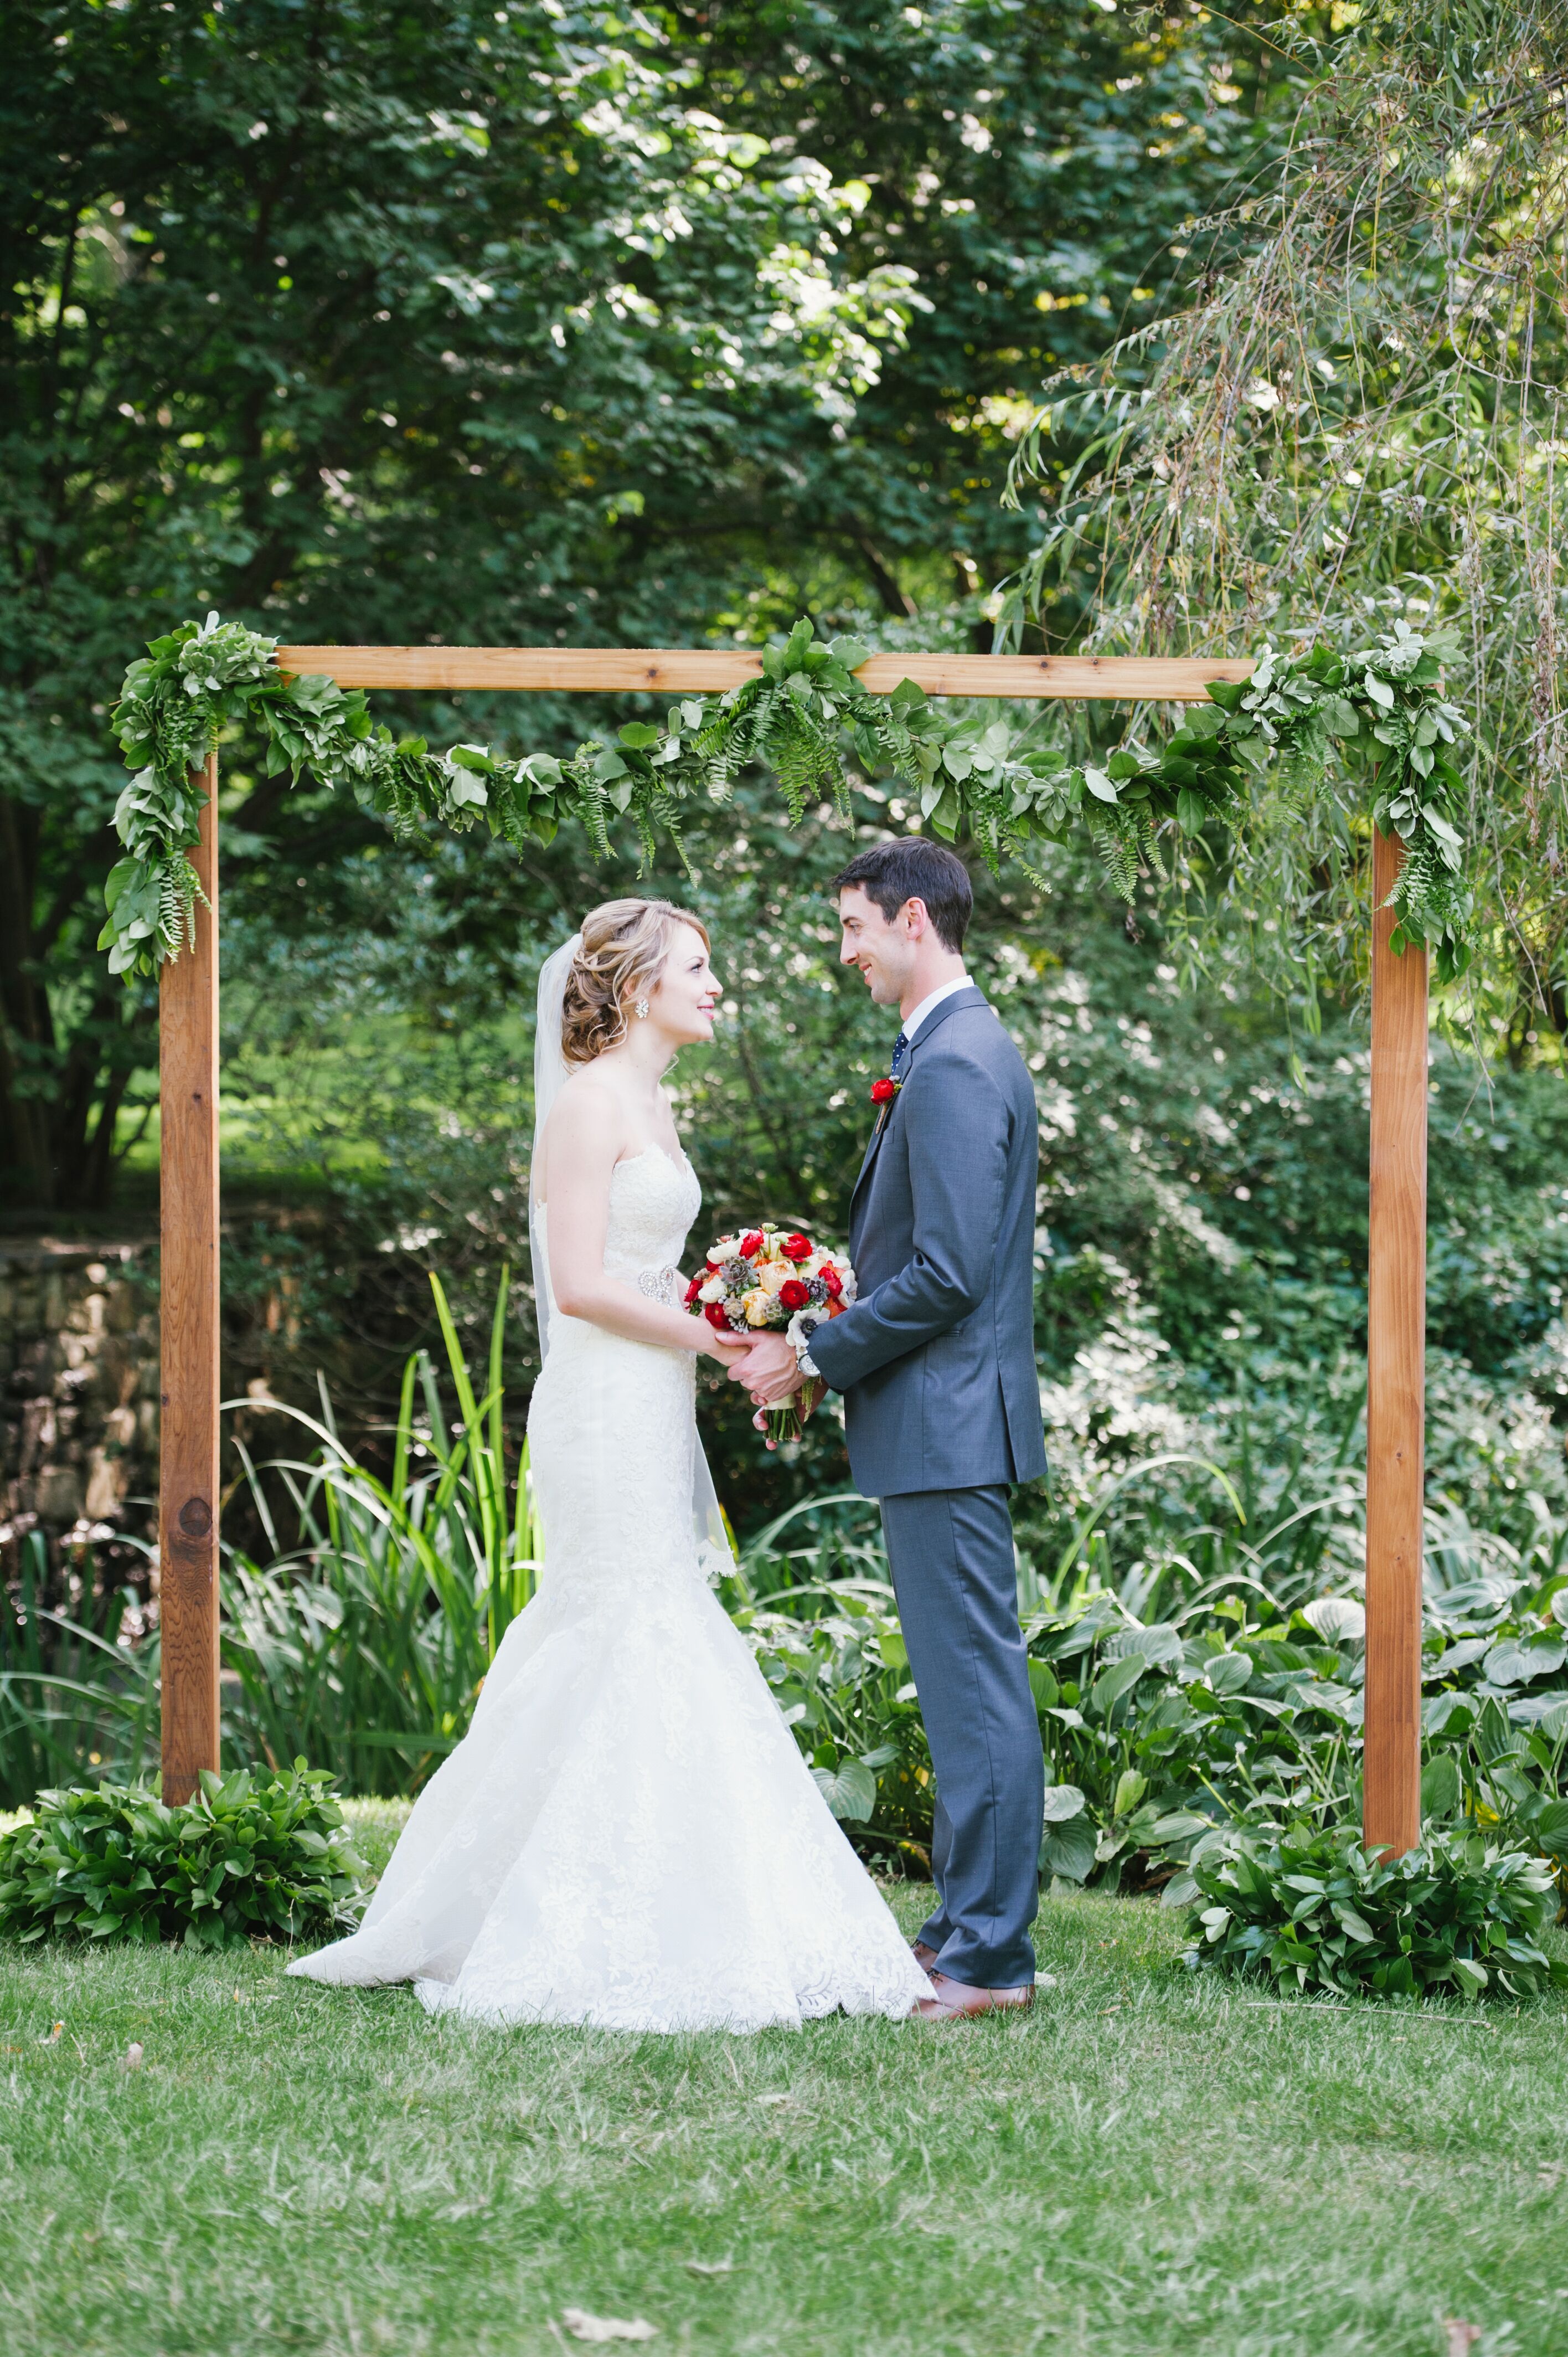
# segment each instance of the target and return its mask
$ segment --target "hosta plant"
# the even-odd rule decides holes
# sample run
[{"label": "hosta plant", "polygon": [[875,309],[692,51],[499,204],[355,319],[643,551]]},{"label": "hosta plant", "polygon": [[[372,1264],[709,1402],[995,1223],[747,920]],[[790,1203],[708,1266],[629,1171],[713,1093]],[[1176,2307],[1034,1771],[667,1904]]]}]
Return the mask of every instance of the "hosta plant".
[{"label": "hosta plant", "polygon": [[1299,1825],[1277,1836],[1219,1830],[1197,1843],[1188,1868],[1197,1888],[1189,1925],[1195,1939],[1188,1964],[1272,1977],[1278,1985],[1390,1996],[1523,1996],[1568,1981],[1568,1964],[1547,1955],[1540,1943],[1556,1913],[1556,1895],[1550,1869],[1528,1851],[1496,1845],[1472,1830],[1430,1830],[1418,1847],[1399,1857],[1369,1853],[1348,1829],[1319,1834]]},{"label": "hosta plant", "polygon": [[257,1936],[293,1940],[351,1928],[369,1877],[322,1771],[308,1771],[302,1760],[290,1770],[255,1779],[243,1769],[225,1778],[205,1770],[191,1802],[171,1808],[145,1788],[104,1786],[41,1792],[32,1819],[0,1835],[0,1930],[32,1943],[51,1932],[98,1940],[120,1937],[221,1949]]}]

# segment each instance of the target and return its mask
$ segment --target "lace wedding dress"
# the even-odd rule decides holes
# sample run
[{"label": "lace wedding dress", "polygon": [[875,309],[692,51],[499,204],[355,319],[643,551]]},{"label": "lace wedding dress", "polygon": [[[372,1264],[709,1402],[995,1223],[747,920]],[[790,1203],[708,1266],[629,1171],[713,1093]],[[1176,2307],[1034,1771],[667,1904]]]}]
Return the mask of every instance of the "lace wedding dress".
[{"label": "lace wedding dress", "polygon": [[[835,2010],[903,2016],[930,1987],[814,1783],[746,1643],[706,1582],[693,1534],[694,1357],[619,1338],[552,1310],[548,1360],[532,1396],[528,1432],[546,1546],[540,1591],[504,1635],[466,1738],[422,1793],[358,1933],[288,1966],[315,1980],[360,1985],[413,1980],[426,2007],[499,2022],[569,2022],[636,2031],[760,2029]],[[614,1169],[605,1266],[657,1298],[675,1299],[675,1267],[702,1200],[692,1168],[651,1146]]]}]

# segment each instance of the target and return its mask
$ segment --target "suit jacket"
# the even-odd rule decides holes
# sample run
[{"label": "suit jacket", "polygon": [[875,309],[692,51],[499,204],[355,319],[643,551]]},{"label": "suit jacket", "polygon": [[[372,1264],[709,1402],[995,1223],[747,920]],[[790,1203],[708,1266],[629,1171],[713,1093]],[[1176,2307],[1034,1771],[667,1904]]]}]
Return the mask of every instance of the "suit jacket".
[{"label": "suit jacket", "polygon": [[851,1204],[850,1244],[860,1296],[849,1311],[816,1329],[811,1355],[829,1384],[843,1394],[851,1466],[857,1487],[868,1497],[1028,1480],[1047,1469],[1032,1324],[1038,1122],[1032,1082],[1015,1045],[982,993],[970,986],[939,1004],[916,1034],[900,1091],[869,1145]]}]

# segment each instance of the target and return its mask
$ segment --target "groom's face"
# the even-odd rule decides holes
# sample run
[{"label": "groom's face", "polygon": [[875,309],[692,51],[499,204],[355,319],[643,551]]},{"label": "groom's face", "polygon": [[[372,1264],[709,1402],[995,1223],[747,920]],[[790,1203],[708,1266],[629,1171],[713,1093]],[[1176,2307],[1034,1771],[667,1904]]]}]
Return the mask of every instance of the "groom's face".
[{"label": "groom's face", "polygon": [[918,931],[911,922],[911,913],[917,904],[908,901],[887,920],[860,886],[845,886],[838,895],[842,933],[841,962],[860,968],[875,1005],[897,1006],[903,997],[918,955]]}]

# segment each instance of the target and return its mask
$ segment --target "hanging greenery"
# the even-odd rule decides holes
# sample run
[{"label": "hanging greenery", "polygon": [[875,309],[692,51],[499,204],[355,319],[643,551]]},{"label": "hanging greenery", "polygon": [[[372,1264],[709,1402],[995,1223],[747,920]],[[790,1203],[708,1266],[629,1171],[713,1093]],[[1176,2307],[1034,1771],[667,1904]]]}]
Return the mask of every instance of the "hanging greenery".
[{"label": "hanging greenery", "polygon": [[1010,857],[1037,876],[1037,845],[1086,826],[1119,893],[1131,900],[1141,870],[1165,877],[1165,850],[1190,856],[1208,829],[1234,831],[1272,769],[1305,794],[1322,779],[1329,748],[1376,776],[1375,821],[1403,836],[1410,853],[1395,890],[1396,944],[1429,943],[1442,980],[1464,970],[1470,905],[1455,816],[1461,782],[1448,755],[1467,723],[1442,694],[1439,651],[1402,624],[1352,657],[1321,648],[1301,656],[1263,648],[1247,683],[1218,683],[1163,742],[1123,747],[1101,766],[1073,765],[1058,749],[1016,749],[1009,721],[982,708],[946,713],[907,680],[886,697],[863,689],[854,674],[871,651],[854,640],[817,640],[807,619],[763,653],[760,675],[721,695],[682,698],[664,724],[628,722],[613,743],[586,741],[569,760],[458,743],[443,754],[373,722],[362,691],[345,692],[326,676],[280,673],[274,640],[212,614],[156,640],[128,672],[113,720],[132,777],[114,814],[126,854],[108,876],[102,946],[115,973],[149,974],[192,940],[199,882],[191,860],[204,794],[193,777],[225,727],[249,724],[266,739],[265,770],[349,791],[406,837],[482,823],[519,849],[576,820],[602,856],[618,823],[630,820],[649,857],[663,834],[682,852],[682,829],[696,806],[725,803],[747,764],[770,767],[793,820],[827,797],[850,811],[849,745],[865,774],[891,773],[908,791],[924,826],[949,842],[967,832],[994,869]]}]

